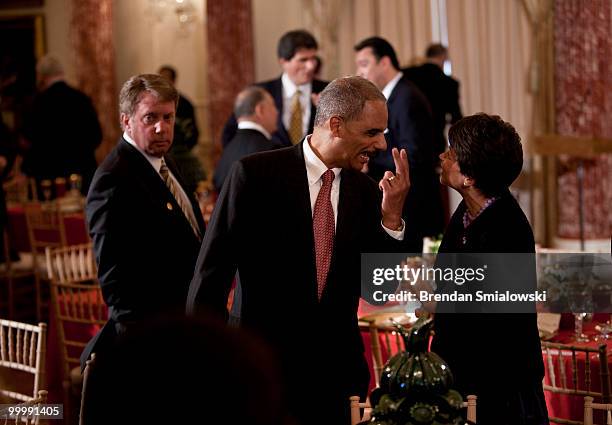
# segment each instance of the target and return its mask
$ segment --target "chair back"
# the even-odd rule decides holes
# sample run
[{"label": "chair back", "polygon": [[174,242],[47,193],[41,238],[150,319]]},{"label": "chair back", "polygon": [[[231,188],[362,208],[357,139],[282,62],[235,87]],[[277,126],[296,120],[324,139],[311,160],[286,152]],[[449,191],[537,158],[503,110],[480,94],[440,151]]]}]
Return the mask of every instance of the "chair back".
[{"label": "chair back", "polygon": [[[362,422],[366,422],[371,419],[372,407],[368,399],[364,402],[360,402],[359,396],[349,396],[350,404],[351,425],[356,425]],[[477,395],[467,395],[467,401],[462,404],[463,407],[467,408],[467,412],[466,419],[472,423],[476,423],[476,417]],[[363,409],[363,415],[361,412]],[[611,423],[606,425],[612,425]]]},{"label": "chair back", "polygon": [[[48,275],[51,291],[51,298],[63,359],[65,380],[70,381],[70,370],[80,364],[80,354],[92,335],[93,330],[100,328],[106,323],[108,314],[97,278],[97,270],[93,255],[92,243],[56,248],[47,248],[46,253]],[[66,332],[69,327],[71,332]]]},{"label": "chair back", "polygon": [[93,253],[93,246],[92,243],[73,245],[58,248],[47,247],[45,251],[47,275],[48,280],[61,283],[82,283],[90,281],[97,281],[97,268]]},{"label": "chair back", "polygon": [[397,353],[405,350],[403,339],[397,331],[392,325],[373,319],[361,319],[359,322],[360,329],[368,331],[370,339],[375,386],[378,387],[380,382],[380,377],[385,363],[389,358]]},{"label": "chair back", "polygon": [[593,403],[593,397],[587,396],[584,399],[584,425],[593,425],[593,410],[601,410],[606,412],[606,425],[612,425],[612,404],[606,403],[607,404]]},{"label": "chair back", "polygon": [[[371,417],[372,407],[368,399],[364,402],[360,402],[360,396],[352,396],[348,398],[350,402],[350,407],[351,425],[356,425],[362,422],[369,421]],[[363,409],[363,415],[361,412]]]},{"label": "chair back", "polygon": [[34,256],[43,253],[46,247],[58,247],[67,245],[63,216],[58,204],[55,200],[45,202],[27,202],[24,206],[26,221],[31,248]]},{"label": "chair back", "polygon": [[[41,423],[40,416],[17,416],[10,422],[8,422],[9,411],[8,407],[0,410],[0,420],[4,419],[3,425],[6,425],[14,423],[16,425],[37,425]],[[27,408],[35,406],[39,406],[46,403],[47,399],[48,392],[45,390],[38,390],[37,397],[30,400],[16,405],[13,407],[20,408]]]},{"label": "chair back", "polygon": [[[607,351],[607,347],[604,343],[597,348],[556,343],[541,341],[542,350],[547,369],[547,373],[543,382],[543,389],[552,393],[580,396],[597,397],[607,404],[610,400],[610,382]],[[582,422],[566,418],[560,418],[549,415],[549,421],[554,422],[568,424],[582,425]],[[591,365],[594,356],[599,362],[599,376],[591,377]],[[582,363],[585,369],[582,370]]]},{"label": "chair back", "polygon": [[92,402],[88,387],[91,377],[92,370],[95,369],[96,361],[96,354],[92,353],[86,363],[83,373],[83,383],[81,397],[81,401],[79,419],[79,425],[84,425],[90,422],[89,416],[90,416],[88,408],[90,403]]},{"label": "chair back", "polygon": [[31,374],[33,383],[30,391],[14,388],[8,389],[0,388],[0,395],[18,401],[26,402],[36,398],[38,392],[44,385],[47,327],[46,323],[40,323],[36,326],[19,322],[0,319],[0,373],[5,369],[8,373]]}]

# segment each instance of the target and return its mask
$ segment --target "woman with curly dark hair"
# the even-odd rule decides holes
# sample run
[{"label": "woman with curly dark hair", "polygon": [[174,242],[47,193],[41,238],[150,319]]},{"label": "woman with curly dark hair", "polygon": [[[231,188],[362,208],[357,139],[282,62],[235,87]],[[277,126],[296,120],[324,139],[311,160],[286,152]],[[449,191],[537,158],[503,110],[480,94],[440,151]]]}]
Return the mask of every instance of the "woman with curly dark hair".
[{"label": "woman with curly dark hair", "polygon": [[[527,218],[510,192],[509,187],[522,171],[523,154],[519,135],[513,127],[499,117],[481,113],[463,118],[451,127],[449,133],[449,150],[440,155],[442,171],[440,182],[456,190],[463,199],[452,217],[439,248],[439,253],[535,253],[533,233]],[[431,349],[447,361],[455,378],[457,388],[465,395],[474,394],[478,396],[478,424],[513,425],[539,425],[548,423],[546,406],[541,383],[544,375],[544,369],[535,314],[436,313],[435,318],[435,336]]]}]

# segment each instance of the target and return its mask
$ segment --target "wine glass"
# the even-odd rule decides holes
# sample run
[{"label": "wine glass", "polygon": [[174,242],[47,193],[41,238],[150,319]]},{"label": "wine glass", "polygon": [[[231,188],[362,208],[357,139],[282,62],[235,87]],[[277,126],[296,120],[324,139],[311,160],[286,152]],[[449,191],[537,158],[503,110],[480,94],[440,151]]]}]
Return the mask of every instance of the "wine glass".
[{"label": "wine glass", "polygon": [[69,176],[70,184],[70,190],[73,195],[79,195],[81,190],[82,182],[82,177],[78,174],[72,174]]},{"label": "wine glass", "polygon": [[591,313],[586,313],[592,310],[592,305],[591,294],[588,286],[578,283],[568,290],[568,298],[569,306],[574,316],[575,334],[574,341],[579,342],[588,342],[589,340],[588,336],[583,333],[583,320]]},{"label": "wine glass", "polygon": [[46,180],[42,180],[40,184],[43,195],[44,201],[49,201],[51,200],[52,192],[52,184],[51,180],[45,179]]},{"label": "wine glass", "polygon": [[609,320],[596,326],[596,330],[597,328],[599,332],[600,333],[593,338],[597,342],[602,342],[606,343],[610,338],[609,334],[612,332],[612,324],[610,320],[609,318]]}]

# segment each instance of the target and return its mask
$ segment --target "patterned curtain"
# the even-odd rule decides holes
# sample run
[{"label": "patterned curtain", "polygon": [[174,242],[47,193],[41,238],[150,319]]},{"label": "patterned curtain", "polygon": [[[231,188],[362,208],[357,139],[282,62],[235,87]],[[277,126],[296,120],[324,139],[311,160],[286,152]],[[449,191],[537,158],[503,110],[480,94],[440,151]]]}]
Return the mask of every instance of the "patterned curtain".
[{"label": "patterned curtain", "polygon": [[[612,102],[610,94],[612,90],[612,39],[611,8],[609,0],[555,0],[555,100],[556,132],[561,135],[612,138]],[[612,226],[612,215],[609,211],[612,204],[612,155],[603,155],[585,162],[584,189],[585,221],[585,238],[590,239],[609,239]],[[558,237],[577,238],[579,234],[578,209],[578,195],[576,169],[577,161],[571,158],[561,158],[558,165]]]},{"label": "patterned curtain", "polygon": [[530,140],[531,135],[550,134],[555,133],[554,110],[554,71],[553,30],[554,0],[521,0],[528,18],[532,34],[531,40],[532,44],[529,73],[529,91],[533,98],[533,112],[531,120],[530,134],[525,134],[523,138],[526,143],[531,173],[531,220],[537,242],[543,242],[545,246],[550,246],[553,237],[556,233],[557,206],[556,197],[556,177],[555,158],[530,155]]},{"label": "patterned curtain", "polygon": [[113,40],[113,31],[112,0],[73,0],[70,30],[71,41],[74,51],[77,86],[91,98],[96,109],[103,132],[103,141],[101,146],[98,150],[98,158],[102,159],[114,147],[119,135],[119,121],[117,101],[118,92],[116,87],[115,58]]},{"label": "patterned curtain", "polygon": [[254,82],[254,57],[251,0],[226,0],[222,1],[208,1],[206,10],[208,50],[209,60],[208,72],[210,105],[210,122],[211,132],[214,142],[214,149],[213,156],[219,155],[220,147],[220,137],[223,126],[232,111],[235,96],[245,86]]}]

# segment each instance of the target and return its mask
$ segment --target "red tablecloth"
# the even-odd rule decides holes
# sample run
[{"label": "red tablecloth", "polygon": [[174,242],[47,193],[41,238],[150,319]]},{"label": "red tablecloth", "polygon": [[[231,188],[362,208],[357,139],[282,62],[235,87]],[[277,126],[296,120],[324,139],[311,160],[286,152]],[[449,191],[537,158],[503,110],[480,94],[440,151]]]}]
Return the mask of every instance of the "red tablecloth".
[{"label": "red tablecloth", "polygon": [[[549,415],[556,417],[582,421],[584,412],[584,397],[561,394],[554,394],[549,392],[545,392],[546,399]],[[595,327],[599,320],[603,321],[607,320],[610,316],[605,314],[602,319],[596,316],[593,321],[584,324],[584,333],[588,335],[591,341],[584,343],[579,343],[574,341],[574,330],[562,327],[557,335],[551,342],[596,348],[602,343],[593,341],[593,337],[597,335]],[[599,379],[600,369],[600,362],[597,353],[590,353],[590,365],[591,389],[595,391],[601,391]],[[584,382],[585,372],[585,356],[580,353],[577,357],[578,371],[578,383]],[[572,360],[571,355],[567,355],[564,360],[567,382],[571,386],[572,379],[571,375],[572,365]],[[553,361],[553,366],[558,383],[560,374],[558,361],[558,357],[554,356]],[[549,365],[545,363],[545,383],[550,384],[550,378]],[[608,344],[609,366],[612,359],[611,352],[612,344]],[[584,389],[584,386],[579,384],[579,388]],[[600,417],[597,423],[601,423]]]},{"label": "red tablecloth", "polygon": [[[19,206],[8,207],[8,228],[9,238],[12,248],[19,252],[30,252],[31,250],[28,234],[24,209]],[[83,213],[75,213],[64,216],[64,223],[68,245],[87,243],[89,240],[86,229],[85,219]]]}]

